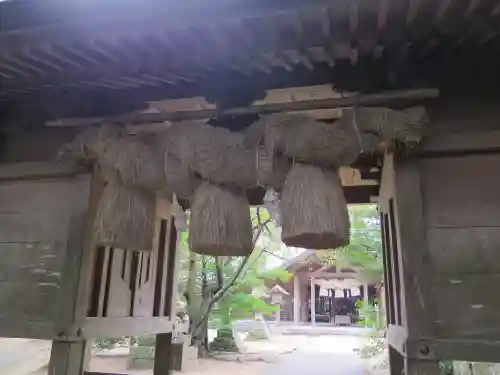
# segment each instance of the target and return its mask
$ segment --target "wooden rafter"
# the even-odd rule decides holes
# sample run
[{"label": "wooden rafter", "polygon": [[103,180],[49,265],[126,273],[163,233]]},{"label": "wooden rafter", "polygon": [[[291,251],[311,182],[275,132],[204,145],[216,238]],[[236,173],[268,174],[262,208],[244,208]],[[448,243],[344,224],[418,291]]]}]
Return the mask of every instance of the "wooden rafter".
[{"label": "wooden rafter", "polygon": [[134,113],[120,116],[105,118],[64,119],[48,122],[47,125],[52,126],[78,126],[99,125],[107,122],[123,124],[141,124],[154,122],[200,120],[225,116],[237,116],[253,114],[267,114],[283,112],[323,109],[347,108],[356,105],[381,105],[391,103],[395,101],[421,100],[435,98],[439,96],[439,90],[435,89],[417,89],[365,95],[355,95],[347,97],[333,98],[282,103],[276,103],[254,106],[232,108],[223,110],[209,109],[190,111],[184,111],[164,113]]}]

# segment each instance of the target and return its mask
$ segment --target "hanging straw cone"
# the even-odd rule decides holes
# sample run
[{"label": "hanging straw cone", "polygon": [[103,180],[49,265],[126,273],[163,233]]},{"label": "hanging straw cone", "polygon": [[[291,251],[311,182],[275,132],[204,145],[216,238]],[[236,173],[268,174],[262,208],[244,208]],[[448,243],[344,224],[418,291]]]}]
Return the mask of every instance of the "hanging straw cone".
[{"label": "hanging straw cone", "polygon": [[205,181],[196,191],[192,201],[189,231],[189,243],[190,249],[199,254],[218,256],[246,256],[252,252],[252,227],[248,201],[245,196]]},{"label": "hanging straw cone", "polygon": [[289,246],[313,249],[332,249],[347,245],[349,241],[350,225],[346,202],[340,178],[336,172],[304,164],[296,164],[290,171],[287,176],[281,196],[282,230],[282,241]]},{"label": "hanging straw cone", "polygon": [[94,223],[94,243],[98,245],[109,246],[127,250],[150,251],[152,248],[152,241],[154,232],[154,228],[156,201],[155,196],[139,189],[133,189],[113,182],[107,184],[104,189],[99,201],[96,217]]}]

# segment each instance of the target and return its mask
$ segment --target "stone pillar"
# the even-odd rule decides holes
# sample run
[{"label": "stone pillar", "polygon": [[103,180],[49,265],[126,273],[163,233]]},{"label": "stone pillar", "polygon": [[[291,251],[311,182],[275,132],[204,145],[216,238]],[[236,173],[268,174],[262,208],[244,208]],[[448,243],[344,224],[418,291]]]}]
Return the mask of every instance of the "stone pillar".
[{"label": "stone pillar", "polygon": [[281,307],[282,306],[278,305],[278,309],[275,312],[275,319],[276,323],[279,323],[281,319]]},{"label": "stone pillar", "polygon": [[314,277],[311,277],[311,319],[311,323],[314,325],[316,323],[315,316],[315,281]]},{"label": "stone pillar", "polygon": [[364,299],[365,304],[368,304],[369,302],[368,288],[368,284],[366,283],[363,285]]},{"label": "stone pillar", "polygon": [[300,323],[301,319],[301,301],[300,284],[300,280],[298,276],[299,275],[295,275],[293,280],[294,284],[293,306],[293,315],[294,323],[296,324]]}]

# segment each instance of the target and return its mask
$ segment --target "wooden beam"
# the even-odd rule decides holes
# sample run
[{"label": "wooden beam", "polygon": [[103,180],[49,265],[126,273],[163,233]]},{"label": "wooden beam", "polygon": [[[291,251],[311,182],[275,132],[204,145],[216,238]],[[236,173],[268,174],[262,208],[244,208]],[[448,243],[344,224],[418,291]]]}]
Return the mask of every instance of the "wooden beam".
[{"label": "wooden beam", "polygon": [[89,169],[84,167],[66,163],[44,162],[23,162],[19,163],[9,163],[3,164],[0,168],[0,181],[19,180],[31,180],[39,178],[43,179],[71,177],[85,173],[90,173]]},{"label": "wooden beam", "polygon": [[442,135],[433,136],[424,142],[420,151],[423,155],[430,154],[437,154],[466,153],[492,151],[500,151],[500,131],[496,130],[491,131],[468,133],[453,133]]},{"label": "wooden beam", "polygon": [[348,279],[350,278],[355,279],[358,275],[355,273],[330,272],[319,271],[315,271],[317,272],[312,272],[306,273],[307,277],[313,277],[316,279],[328,278],[331,279],[335,278],[338,279]]},{"label": "wooden beam", "polygon": [[153,371],[153,375],[168,375],[172,373],[172,333],[165,333],[156,335],[155,350],[154,364]]},{"label": "wooden beam", "polygon": [[436,340],[429,343],[437,359],[450,359],[475,362],[498,362],[500,350],[500,342],[496,341],[461,340]]},{"label": "wooden beam", "polygon": [[120,337],[124,335],[130,336],[144,334],[156,334],[173,332],[174,328],[174,325],[171,319],[167,317],[124,317],[122,318],[86,318],[80,328],[82,333],[82,337],[90,338],[111,337]]},{"label": "wooden beam", "polygon": [[274,103],[255,106],[239,107],[222,110],[210,109],[191,111],[181,111],[165,113],[131,113],[119,116],[90,118],[64,119],[46,122],[48,126],[79,126],[100,125],[104,123],[134,124],[171,121],[172,122],[179,121],[200,120],[225,116],[237,116],[254,114],[258,114],[262,115],[282,112],[297,111],[304,111],[322,109],[327,109],[348,108],[357,105],[373,106],[390,104],[396,101],[406,101],[421,100],[439,97],[439,90],[434,88],[427,88],[425,89],[405,90],[363,95],[354,95],[347,97],[312,100],[283,103]]}]

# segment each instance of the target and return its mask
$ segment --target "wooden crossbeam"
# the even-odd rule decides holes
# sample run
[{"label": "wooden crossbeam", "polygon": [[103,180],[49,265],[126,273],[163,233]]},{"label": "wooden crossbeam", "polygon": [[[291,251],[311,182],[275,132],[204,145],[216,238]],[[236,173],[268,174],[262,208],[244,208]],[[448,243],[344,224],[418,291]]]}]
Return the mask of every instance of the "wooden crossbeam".
[{"label": "wooden crossbeam", "polygon": [[67,119],[63,119],[46,122],[47,126],[80,126],[99,125],[104,123],[129,124],[141,124],[163,122],[171,122],[199,120],[222,117],[223,116],[237,116],[255,114],[268,114],[295,111],[293,112],[323,109],[333,109],[353,107],[357,105],[371,106],[380,105],[385,105],[399,101],[415,101],[439,97],[439,90],[434,88],[428,88],[426,89],[405,90],[363,95],[354,95],[346,97],[302,101],[282,103],[275,103],[255,106],[239,107],[221,110],[215,109],[208,109],[192,111],[183,111],[159,113],[131,113],[119,116],[87,118]]}]

